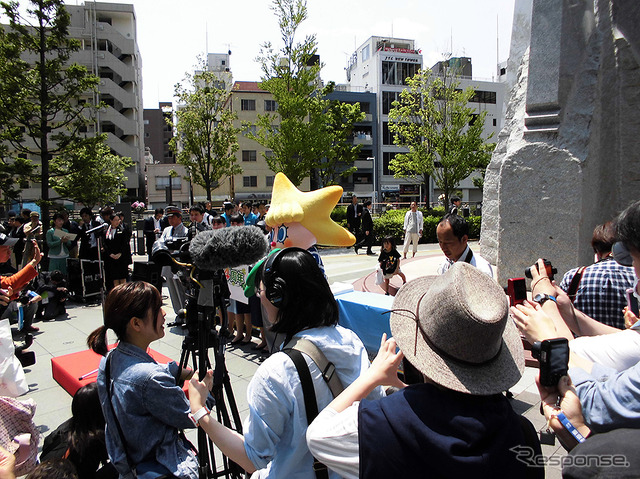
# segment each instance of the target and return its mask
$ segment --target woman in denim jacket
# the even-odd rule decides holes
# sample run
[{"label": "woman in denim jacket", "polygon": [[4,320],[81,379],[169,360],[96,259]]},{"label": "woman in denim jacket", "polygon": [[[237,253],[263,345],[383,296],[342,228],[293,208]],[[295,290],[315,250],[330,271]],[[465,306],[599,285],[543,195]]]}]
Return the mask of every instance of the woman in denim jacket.
[{"label": "woman in denim jacket", "polygon": [[[146,351],[150,343],[164,336],[164,312],[161,308],[162,300],[158,290],[147,282],[132,282],[116,286],[107,297],[104,308],[104,325],[94,331],[87,340],[89,347],[106,358],[101,359],[97,382],[102,409],[106,420],[106,443],[110,459],[122,478],[134,477],[132,470],[136,469],[137,477],[144,477],[144,471],[154,471],[158,474],[171,474],[180,478],[198,478],[198,460],[189,443],[178,434],[181,429],[195,427],[189,416],[190,407],[183,391],[177,384],[181,371],[175,361],[165,365],[157,364]],[[119,341],[117,347],[107,354],[107,329],[113,329]]]}]

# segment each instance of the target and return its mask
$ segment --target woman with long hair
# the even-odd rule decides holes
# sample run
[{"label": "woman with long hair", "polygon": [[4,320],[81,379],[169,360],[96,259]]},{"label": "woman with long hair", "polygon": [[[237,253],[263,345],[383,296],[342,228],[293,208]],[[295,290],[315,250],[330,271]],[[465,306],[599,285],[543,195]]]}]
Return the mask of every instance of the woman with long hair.
[{"label": "woman with long hair", "polygon": [[108,287],[114,287],[127,281],[129,271],[128,266],[132,263],[131,250],[129,241],[131,235],[123,226],[121,222],[121,211],[110,215],[109,226],[105,234],[104,247],[105,273]]},{"label": "woman with long hair", "polygon": [[[147,352],[150,343],[164,336],[165,314],[161,307],[162,299],[157,289],[149,283],[137,281],[116,286],[107,296],[104,307],[104,325],[92,332],[87,341],[90,349],[106,357],[101,360],[97,381],[100,400],[106,423],[106,441],[109,457],[121,476],[126,476],[134,470],[139,478],[152,471],[158,475],[167,474],[182,478],[198,478],[198,460],[190,445],[179,430],[194,427],[188,402],[183,391],[177,384],[183,378],[182,371],[174,361],[164,365],[158,364]],[[118,338],[117,348],[107,352],[107,329],[113,330]]]},{"label": "woman with long hair", "polygon": [[[191,379],[189,395],[194,416],[209,436],[225,455],[251,473],[258,471],[253,477],[286,478],[315,478],[313,458],[306,445],[305,435],[308,424],[304,406],[305,402],[299,375],[291,358],[285,352],[277,352],[264,361],[256,372],[248,387],[249,414],[244,423],[242,436],[219,423],[204,407],[211,379],[210,371],[203,382]],[[257,270],[256,281],[258,294],[272,331],[283,335],[285,346],[290,340],[302,338],[312,342],[335,367],[335,371],[345,388],[369,365],[367,353],[358,337],[353,332],[338,325],[338,307],[327,282],[316,261],[308,251],[293,247],[272,253]],[[333,396],[318,366],[308,358],[307,364],[311,377],[319,411],[331,402]],[[379,387],[371,395],[375,398],[382,396],[382,391]]]}]

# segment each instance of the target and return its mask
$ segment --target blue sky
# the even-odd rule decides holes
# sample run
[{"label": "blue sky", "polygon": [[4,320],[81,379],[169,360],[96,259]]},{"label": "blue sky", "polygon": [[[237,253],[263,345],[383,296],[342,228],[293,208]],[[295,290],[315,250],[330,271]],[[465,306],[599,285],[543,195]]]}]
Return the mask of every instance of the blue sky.
[{"label": "blue sky", "polygon": [[[320,56],[325,66],[321,73],[324,81],[346,82],[344,70],[348,57],[370,36],[392,36],[416,40],[416,47],[422,50],[425,65],[429,66],[442,59],[443,52],[451,52],[455,56],[468,56],[472,58],[474,77],[489,79],[494,75],[498,49],[500,62],[507,59],[515,0],[367,0],[307,0],[308,16],[300,31],[300,40],[307,34],[316,33]],[[267,0],[245,0],[238,2],[207,0],[135,0],[131,2],[117,2],[102,0],[111,3],[133,3],[136,11],[138,28],[138,43],[141,51],[143,67],[143,95],[145,108],[157,108],[158,101],[171,101],[175,84],[196,64],[197,58],[207,50],[215,54],[232,50],[231,64],[234,80],[259,81],[261,72],[255,59],[263,42],[270,41],[278,48],[281,44],[276,18],[270,8],[271,2]]]}]

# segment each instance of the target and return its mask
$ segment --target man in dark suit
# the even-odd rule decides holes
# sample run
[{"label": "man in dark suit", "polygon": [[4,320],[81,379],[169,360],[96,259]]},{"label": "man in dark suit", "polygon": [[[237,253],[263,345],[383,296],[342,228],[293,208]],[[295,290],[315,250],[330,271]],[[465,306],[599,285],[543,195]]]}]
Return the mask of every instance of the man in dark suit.
[{"label": "man in dark suit", "polygon": [[371,249],[373,242],[374,237],[373,232],[373,222],[370,211],[371,201],[368,200],[364,202],[364,207],[362,215],[362,233],[363,235],[361,241],[355,244],[354,247],[355,253],[358,254],[358,249],[367,246],[367,255],[376,255]]},{"label": "man in dark suit", "polygon": [[361,219],[363,211],[363,206],[357,202],[357,195],[352,195],[352,202],[347,208],[347,227],[350,232],[355,236],[357,242],[360,229]]},{"label": "man in dark suit", "polygon": [[154,212],[154,216],[150,216],[144,220],[143,231],[146,241],[146,250],[150,260],[154,242],[159,238],[163,230],[161,222],[164,212],[163,208],[156,208]]}]

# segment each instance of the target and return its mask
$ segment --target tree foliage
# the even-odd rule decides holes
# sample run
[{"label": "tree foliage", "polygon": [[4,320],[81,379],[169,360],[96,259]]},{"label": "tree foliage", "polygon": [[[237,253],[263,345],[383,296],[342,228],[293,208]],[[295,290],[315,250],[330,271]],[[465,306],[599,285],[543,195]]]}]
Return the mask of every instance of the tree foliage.
[{"label": "tree foliage", "polygon": [[396,177],[409,177],[422,176],[426,188],[430,176],[434,177],[435,184],[444,191],[445,205],[449,204],[450,193],[458,183],[469,176],[473,171],[485,169],[489,162],[494,145],[486,142],[482,135],[486,111],[477,114],[467,105],[474,93],[473,87],[461,90],[454,71],[447,68],[443,76],[436,76],[429,70],[423,70],[407,80],[407,88],[401,92],[399,100],[394,102],[389,115],[389,130],[395,134],[394,144],[408,148],[408,152],[399,154],[390,162],[390,168]]},{"label": "tree foliage", "polygon": [[99,82],[99,78],[88,73],[86,67],[70,62],[71,55],[80,48],[80,43],[68,36],[70,18],[62,0],[29,0],[30,5],[25,16],[20,14],[18,2],[0,2],[1,7],[9,21],[8,29],[0,29],[0,107],[2,118],[2,139],[13,151],[40,159],[41,202],[43,219],[48,217],[50,176],[59,176],[62,172],[50,169],[50,160],[56,156],[69,154],[81,144],[81,130],[88,123],[96,105],[89,101]]},{"label": "tree foliage", "polygon": [[105,144],[106,134],[85,140],[65,154],[56,156],[52,161],[52,168],[62,174],[51,179],[51,187],[63,198],[72,199],[90,207],[100,204],[116,203],[119,195],[126,193],[125,183],[127,179],[124,171],[135,164],[132,160],[112,153],[109,147]]},{"label": "tree foliage", "polygon": [[353,164],[358,157],[361,145],[354,145],[349,139],[354,129],[354,124],[364,119],[365,113],[361,111],[359,103],[351,104],[334,100],[331,100],[325,114],[327,119],[325,155],[315,169],[318,179],[319,187],[325,187],[337,183],[338,179],[354,173],[357,169]]},{"label": "tree foliage", "polygon": [[278,50],[269,41],[263,44],[258,59],[263,73],[261,87],[272,94],[278,106],[277,114],[258,114],[256,133],[247,135],[272,152],[265,160],[273,172],[282,172],[297,186],[317,167],[321,183],[327,184],[335,181],[339,163],[352,162],[358,152],[348,149],[344,140],[352,128],[353,122],[361,120],[355,106],[344,107],[338,102],[331,102],[324,97],[334,90],[334,84],[330,83],[322,88],[319,75],[322,66],[317,55],[316,35],[307,35],[301,43],[296,40],[296,32],[307,16],[306,0],[273,0],[272,9],[277,16],[283,44]]},{"label": "tree foliage", "polygon": [[241,130],[233,126],[236,116],[229,107],[230,91],[221,87],[219,78],[203,65],[201,70],[192,75],[187,74],[184,83],[176,85],[175,90],[180,106],[176,114],[176,122],[172,125],[177,133],[170,142],[170,146],[175,153],[177,162],[184,165],[193,182],[206,189],[207,199],[211,201],[211,193],[226,177],[242,173],[242,168],[236,164],[237,160],[235,153],[238,149],[237,135]]}]

